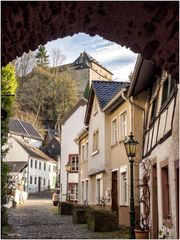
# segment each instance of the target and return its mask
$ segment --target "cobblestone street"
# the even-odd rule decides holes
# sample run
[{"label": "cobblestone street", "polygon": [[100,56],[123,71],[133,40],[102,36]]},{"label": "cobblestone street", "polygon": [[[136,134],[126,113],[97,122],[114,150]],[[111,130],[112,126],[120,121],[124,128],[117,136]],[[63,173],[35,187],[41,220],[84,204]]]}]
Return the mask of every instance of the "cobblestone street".
[{"label": "cobblestone street", "polygon": [[7,238],[20,239],[64,239],[83,239],[87,238],[91,239],[114,238],[125,238],[128,236],[124,235],[122,236],[119,231],[114,232],[102,233],[95,233],[88,230],[86,224],[72,224],[72,216],[62,216],[57,213],[58,207],[53,207],[51,199],[52,192],[43,192],[45,193],[31,194],[25,204],[17,207],[8,209],[9,224],[13,227],[14,233],[10,234]]}]

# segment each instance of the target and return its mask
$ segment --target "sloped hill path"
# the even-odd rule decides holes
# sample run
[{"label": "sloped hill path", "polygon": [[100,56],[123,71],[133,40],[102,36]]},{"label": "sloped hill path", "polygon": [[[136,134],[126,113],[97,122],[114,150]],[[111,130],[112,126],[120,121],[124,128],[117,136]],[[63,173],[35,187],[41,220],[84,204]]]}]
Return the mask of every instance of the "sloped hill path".
[{"label": "sloped hill path", "polygon": [[21,205],[16,208],[12,208],[8,209],[9,224],[13,227],[13,233],[4,238],[9,239],[9,238],[18,239],[101,239],[105,238],[114,239],[114,238],[121,239],[128,238],[128,235],[121,235],[119,231],[114,232],[102,233],[95,233],[88,230],[86,224],[72,224],[72,216],[62,216],[58,214],[58,207],[53,207],[51,198],[53,193],[49,191],[45,191],[45,192],[33,194],[30,194],[29,198],[24,205]]}]

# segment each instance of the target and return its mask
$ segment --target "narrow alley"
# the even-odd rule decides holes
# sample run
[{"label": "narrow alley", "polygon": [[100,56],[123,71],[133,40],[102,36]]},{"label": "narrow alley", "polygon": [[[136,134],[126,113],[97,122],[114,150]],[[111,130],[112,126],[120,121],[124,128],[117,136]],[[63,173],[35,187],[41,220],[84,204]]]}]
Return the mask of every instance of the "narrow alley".
[{"label": "narrow alley", "polygon": [[58,214],[58,207],[54,207],[51,200],[52,192],[45,191],[45,192],[30,194],[29,198],[24,205],[21,205],[16,208],[12,208],[8,209],[9,224],[13,227],[13,233],[9,234],[6,239],[64,239],[83,239],[87,238],[91,239],[114,238],[128,238],[128,235],[123,235],[119,231],[113,232],[102,233],[94,232],[87,230],[86,224],[72,224],[72,216],[62,216]]}]

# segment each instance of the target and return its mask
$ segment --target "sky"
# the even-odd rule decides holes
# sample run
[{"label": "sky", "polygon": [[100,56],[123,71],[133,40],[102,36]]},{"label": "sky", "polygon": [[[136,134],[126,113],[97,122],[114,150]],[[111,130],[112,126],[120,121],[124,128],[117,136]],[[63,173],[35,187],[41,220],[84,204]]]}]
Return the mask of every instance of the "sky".
[{"label": "sky", "polygon": [[[50,56],[52,53],[52,49],[60,49],[66,58],[62,64],[71,63],[76,60],[79,56],[81,52],[85,51],[103,66],[113,73],[113,80],[118,81],[127,81],[130,73],[134,68],[137,56],[137,54],[133,53],[131,50],[121,46],[113,42],[106,40],[96,34],[93,38],[87,34],[83,33],[79,33],[72,36],[70,36],[60,39],[55,40],[48,42],[45,46]],[[51,65],[51,58],[50,63]]]}]

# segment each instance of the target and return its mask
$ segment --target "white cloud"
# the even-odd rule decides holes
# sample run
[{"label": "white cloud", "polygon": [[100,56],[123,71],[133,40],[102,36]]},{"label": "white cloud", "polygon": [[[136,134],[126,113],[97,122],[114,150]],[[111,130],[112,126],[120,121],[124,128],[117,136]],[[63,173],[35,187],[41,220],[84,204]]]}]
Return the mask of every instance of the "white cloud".
[{"label": "white cloud", "polygon": [[66,57],[64,64],[72,62],[78,57],[81,52],[85,51],[99,62],[103,66],[113,73],[113,79],[120,81],[128,80],[128,76],[131,71],[133,71],[137,54],[135,54],[130,50],[115,43],[107,40],[97,35],[93,37],[83,33],[73,35],[72,37],[66,37],[62,39],[58,39],[50,42],[46,45],[46,49],[50,52],[52,48],[60,48]]}]

